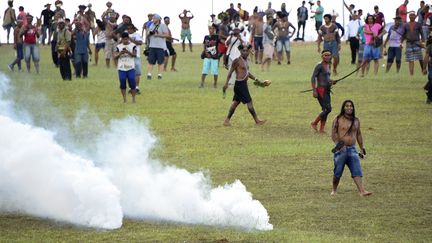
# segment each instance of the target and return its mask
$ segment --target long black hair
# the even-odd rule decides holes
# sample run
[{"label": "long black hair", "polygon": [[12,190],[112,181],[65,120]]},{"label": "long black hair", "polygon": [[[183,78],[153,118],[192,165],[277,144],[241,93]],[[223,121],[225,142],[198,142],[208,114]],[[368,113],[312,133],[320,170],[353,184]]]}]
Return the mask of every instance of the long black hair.
[{"label": "long black hair", "polygon": [[[354,103],[353,101],[348,99],[349,100],[346,100],[342,103],[341,110],[338,116],[337,117],[337,124],[338,125],[339,118],[345,115],[345,111],[344,108],[347,103],[351,103],[352,107],[353,107],[352,118],[352,122],[349,129],[348,129],[347,133],[348,135],[351,131],[353,127],[356,120],[355,113],[355,108]],[[336,126],[336,132],[338,128],[338,126]]]},{"label": "long black hair", "polygon": [[105,31],[105,26],[106,26],[104,22],[99,19],[96,20],[97,25],[101,31]]}]

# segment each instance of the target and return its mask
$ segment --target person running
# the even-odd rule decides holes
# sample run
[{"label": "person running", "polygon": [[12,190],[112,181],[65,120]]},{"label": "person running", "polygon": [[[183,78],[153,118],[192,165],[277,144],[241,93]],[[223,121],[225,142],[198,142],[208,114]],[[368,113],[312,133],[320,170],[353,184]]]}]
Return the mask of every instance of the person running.
[{"label": "person running", "polygon": [[339,61],[339,53],[341,46],[341,42],[339,34],[337,25],[336,24],[332,22],[332,17],[329,13],[324,16],[325,23],[319,28],[318,33],[318,52],[321,52],[321,48],[320,45],[323,40],[324,42],[324,46],[323,44],[324,49],[330,50],[332,54],[333,60],[333,74],[337,76],[337,68]]},{"label": "person running", "polygon": [[[336,145],[334,151],[334,171],[331,195],[336,195],[338,186],[346,164],[349,168],[353,179],[361,196],[369,196],[373,193],[365,190],[362,180],[363,175],[359,157],[363,158],[366,154],[366,151],[364,147],[362,135],[360,127],[360,120],[355,115],[355,107],[353,101],[349,100],[345,100],[342,105],[340,114],[334,119],[332,129],[332,140]],[[360,146],[361,153],[359,154],[356,149],[356,142]]]},{"label": "person running", "polygon": [[134,58],[135,58],[137,54],[136,45],[129,41],[129,35],[126,31],[121,34],[121,43],[117,45],[116,50],[113,58],[117,60],[117,66],[120,84],[120,88],[124,103],[128,102],[127,101],[126,96],[126,80],[129,86],[132,97],[132,102],[135,103],[136,88],[135,75],[135,62]]},{"label": "person running", "polygon": [[8,67],[11,71],[15,71],[14,70],[15,63],[18,67],[18,70],[21,71],[22,69],[21,65],[21,61],[24,57],[23,48],[23,40],[21,36],[20,37],[20,32],[23,25],[23,21],[21,20],[17,20],[17,26],[15,27],[13,35],[14,35],[14,48],[16,51],[16,57],[14,61],[10,64],[9,63]]},{"label": "person running", "polygon": [[105,40],[106,38],[105,45],[105,50],[104,48],[105,54],[105,59],[106,67],[109,68],[110,66],[110,62],[113,57],[113,53],[115,52],[116,44],[116,38],[115,31],[118,27],[117,22],[116,15],[112,15],[109,17],[109,21],[105,22]]},{"label": "person running", "polygon": [[390,41],[389,47],[386,53],[386,50],[384,54],[387,54],[387,59],[386,74],[390,69],[393,63],[395,58],[396,58],[396,63],[397,73],[399,73],[401,65],[402,47],[402,37],[404,34],[404,28],[402,24],[401,23],[401,17],[398,16],[394,18],[395,23],[394,24],[389,30],[387,37],[383,45],[384,49],[386,48],[388,42]]},{"label": "person running", "polygon": [[94,55],[95,61],[94,65],[97,66],[98,64],[99,56],[99,52],[102,48],[105,52],[106,39],[105,32],[105,23],[102,21],[98,19],[96,21],[97,26],[94,32],[97,38],[95,47],[95,51]]},{"label": "person running", "polygon": [[75,22],[75,30],[73,33],[73,39],[75,39],[74,55],[74,59],[75,73],[76,78],[82,78],[80,77],[87,78],[88,76],[88,65],[89,57],[92,53],[90,46],[90,33],[84,30],[84,26],[79,22]]},{"label": "person running", "polygon": [[[190,52],[192,52],[191,32],[190,27],[190,20],[194,18],[193,14],[188,10],[184,9],[182,13],[179,14],[179,18],[180,18],[182,24],[181,27],[181,31],[182,49],[184,53],[185,51],[185,42],[186,38],[188,39]],[[189,12],[191,16],[187,16]]]},{"label": "person running", "polygon": [[70,47],[72,38],[72,34],[71,33],[66,27],[65,21],[63,19],[59,19],[57,22],[58,28],[56,34],[56,53],[58,53],[58,62],[60,73],[62,77],[63,80],[71,80],[72,76],[71,72],[70,59]]},{"label": "person running", "polygon": [[[322,111],[311,124],[312,129],[316,132],[323,134],[325,133],[325,125],[329,114],[332,110],[331,103],[331,89],[332,85],[336,84],[336,81],[330,79],[330,68],[332,55],[331,51],[326,49],[322,51],[321,55],[322,59],[320,63],[315,66],[314,71],[311,78],[311,82],[313,93],[313,97],[317,99],[322,109]],[[318,131],[318,123],[320,123],[320,127]]]},{"label": "person running", "polygon": [[247,60],[252,46],[248,44],[242,44],[237,48],[241,51],[241,56],[237,58],[233,61],[232,65],[228,73],[226,81],[222,91],[226,92],[231,76],[235,70],[236,75],[236,79],[234,89],[234,94],[233,101],[230,108],[227,116],[223,124],[225,126],[229,126],[231,125],[230,121],[238,105],[241,103],[247,104],[248,109],[254,120],[257,125],[263,125],[267,120],[261,120],[257,115],[254,108],[251,96],[250,95],[247,83],[248,77],[258,82],[259,82],[258,78],[253,75],[249,72],[249,66]]},{"label": "person running", "polygon": [[39,38],[40,34],[36,26],[32,24],[33,18],[32,14],[31,16],[29,13],[26,17],[27,21],[28,24],[23,26],[21,29],[20,36],[25,38],[24,39],[24,58],[26,63],[27,71],[30,72],[31,59],[32,59],[37,73],[39,73],[39,68],[40,52],[39,48],[37,44],[37,39]]}]

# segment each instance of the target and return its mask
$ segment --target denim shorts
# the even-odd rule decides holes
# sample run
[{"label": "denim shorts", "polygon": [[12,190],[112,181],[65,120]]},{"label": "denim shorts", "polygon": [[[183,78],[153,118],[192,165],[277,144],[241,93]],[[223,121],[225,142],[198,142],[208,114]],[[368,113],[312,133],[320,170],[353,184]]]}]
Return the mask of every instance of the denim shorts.
[{"label": "denim shorts", "polygon": [[331,51],[332,55],[332,57],[337,57],[335,58],[339,57],[339,52],[338,45],[340,45],[336,42],[338,41],[333,40],[335,41],[324,41],[323,48]]},{"label": "denim shorts", "polygon": [[355,147],[356,146],[348,146],[344,149],[340,151],[339,151],[334,154],[334,176],[337,178],[341,178],[346,164],[350,170],[352,178],[358,176],[362,177],[362,171],[360,163],[360,159],[358,155],[358,153]]},{"label": "denim shorts", "polygon": [[34,62],[39,62],[40,58],[40,54],[38,46],[35,44],[25,44],[23,45],[24,53],[24,58],[26,62],[30,62],[31,57],[32,58]]},{"label": "denim shorts", "polygon": [[363,60],[367,61],[374,60],[378,60],[380,57],[380,49],[379,47],[375,47],[372,45],[369,44],[365,45],[363,56]]}]

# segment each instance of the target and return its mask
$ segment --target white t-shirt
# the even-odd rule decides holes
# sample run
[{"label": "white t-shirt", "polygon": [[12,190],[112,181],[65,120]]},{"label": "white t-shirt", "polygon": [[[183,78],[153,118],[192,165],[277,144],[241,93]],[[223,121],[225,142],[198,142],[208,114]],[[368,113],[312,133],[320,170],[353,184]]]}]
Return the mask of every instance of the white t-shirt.
[{"label": "white t-shirt", "polygon": [[[141,41],[142,43],[143,39],[142,36],[137,32],[133,32],[135,33],[129,34],[129,35],[130,40],[137,41]],[[140,45],[136,45],[137,55],[136,59],[137,58],[140,58],[141,53],[140,49]]]},{"label": "white t-shirt", "polygon": [[97,44],[106,43],[106,38],[105,31],[99,31],[96,36],[97,36]]},{"label": "white t-shirt", "polygon": [[[131,70],[135,68],[135,64],[134,57],[131,56],[127,54],[123,54],[119,57],[117,65],[117,69],[121,71],[127,71]],[[121,43],[117,45],[116,50],[118,52],[119,52],[124,49],[126,49],[130,52],[133,53],[135,49],[136,51],[136,45],[133,43],[131,42],[127,45],[125,45]]]}]

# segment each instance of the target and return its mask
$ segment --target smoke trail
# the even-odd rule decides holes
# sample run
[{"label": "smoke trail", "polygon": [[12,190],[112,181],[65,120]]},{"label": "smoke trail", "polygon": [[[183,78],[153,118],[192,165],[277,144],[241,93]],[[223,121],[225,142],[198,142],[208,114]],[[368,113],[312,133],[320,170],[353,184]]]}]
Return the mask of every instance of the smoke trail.
[{"label": "smoke trail", "polygon": [[[183,169],[164,165],[149,156],[157,141],[149,130],[147,123],[131,117],[113,121],[106,127],[87,109],[83,109],[78,112],[75,120],[67,128],[66,121],[64,127],[57,127],[50,125],[56,121],[32,121],[46,128],[55,127],[55,133],[49,131],[15,122],[10,118],[0,117],[0,134],[5,135],[4,144],[0,143],[0,156],[6,155],[5,160],[0,162],[0,210],[19,211],[38,216],[87,226],[112,229],[120,227],[123,214],[127,217],[136,219],[222,226],[229,226],[247,229],[270,230],[274,227],[269,222],[269,217],[266,210],[260,202],[254,199],[243,184],[237,180],[232,184],[212,188],[209,178],[202,172],[191,173]],[[50,114],[57,114],[55,120],[63,119],[57,110],[51,107],[42,95],[38,99],[25,104],[37,104],[36,108],[23,105],[29,110],[36,110]],[[6,102],[2,93],[2,87],[9,87],[0,75],[0,109],[3,103],[13,113],[14,109],[10,108],[10,103]],[[78,132],[81,137],[94,137],[85,144],[78,144],[70,135]],[[97,131],[87,124],[99,124]],[[39,114],[39,118],[52,116]],[[74,132],[68,132],[72,127]],[[15,151],[8,155],[8,151]]]},{"label": "smoke trail", "polygon": [[112,122],[106,132],[99,137],[96,150],[97,154],[95,159],[108,174],[112,181],[121,191],[121,202],[125,216],[132,218],[171,221],[187,223],[223,226],[231,226],[248,229],[270,230],[274,227],[269,223],[269,217],[266,210],[260,202],[252,199],[251,193],[247,192],[245,186],[237,179],[233,184],[218,187],[212,189],[208,178],[201,172],[193,173],[171,166],[164,166],[159,162],[149,157],[156,140],[144,124],[133,118],[128,118]]},{"label": "smoke trail", "polygon": [[99,228],[112,229],[121,227],[123,214],[120,204],[120,194],[116,187],[110,182],[106,174],[100,169],[94,166],[92,162],[64,150],[53,138],[54,134],[46,130],[18,122],[4,115],[18,118],[14,110],[13,103],[5,99],[5,94],[11,90],[8,84],[8,79],[0,75],[0,107],[3,115],[0,115],[0,132],[1,136],[0,145],[0,211],[21,212],[37,216],[80,225]]}]

